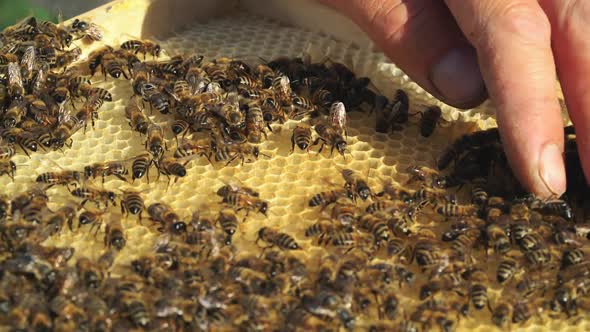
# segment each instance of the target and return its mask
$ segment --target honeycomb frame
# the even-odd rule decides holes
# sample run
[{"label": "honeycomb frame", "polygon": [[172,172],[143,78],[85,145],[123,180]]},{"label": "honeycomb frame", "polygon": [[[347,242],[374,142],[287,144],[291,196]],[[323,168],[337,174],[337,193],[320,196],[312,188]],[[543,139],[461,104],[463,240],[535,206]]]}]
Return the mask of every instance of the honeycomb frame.
[{"label": "honeycomb frame", "polygon": [[[403,173],[408,166],[417,164],[431,166],[442,149],[460,135],[480,128],[495,127],[494,108],[489,102],[471,110],[461,111],[438,102],[413,82],[381,53],[375,50],[363,35],[355,31],[351,40],[335,39],[325,24],[323,33],[308,28],[310,19],[301,14],[306,10],[318,10],[320,15],[329,15],[328,24],[351,24],[344,19],[309,1],[304,1],[287,23],[301,23],[299,28],[275,21],[285,11],[287,1],[272,1],[268,10],[253,1],[244,1],[239,4],[216,6],[213,1],[201,1],[211,15],[208,19],[190,23],[195,17],[183,17],[177,26],[162,28],[162,34],[155,37],[170,54],[202,53],[209,60],[221,56],[271,59],[278,56],[300,56],[307,52],[315,61],[325,58],[344,63],[351,67],[358,76],[369,76],[378,90],[391,97],[395,89],[402,88],[410,94],[410,112],[421,111],[427,104],[438,104],[443,110],[443,118],[449,122],[437,128],[431,137],[424,138],[419,135],[418,117],[412,117],[403,130],[385,134],[374,133],[375,116],[356,111],[350,114],[348,133],[349,153],[344,157],[335,154],[332,158],[325,153],[290,151],[290,135],[297,122],[291,121],[269,134],[269,140],[261,144],[260,150],[272,158],[261,157],[254,162],[226,167],[209,164],[203,157],[191,162],[187,168],[187,176],[169,184],[164,180],[147,182],[143,179],[132,184],[123,184],[118,180],[107,179],[103,187],[115,190],[130,188],[141,191],[147,204],[163,200],[188,219],[192,210],[218,210],[220,199],[212,194],[215,188],[235,180],[259,191],[262,198],[270,202],[269,216],[251,215],[247,223],[241,223],[234,244],[242,251],[258,250],[252,246],[261,225],[279,228],[295,237],[308,256],[315,257],[323,250],[304,238],[302,230],[311,224],[319,212],[306,206],[311,195],[326,189],[326,183],[340,183],[340,169],[351,168],[366,176],[371,186],[379,186],[382,179],[391,178],[401,182],[407,178]],[[33,153],[31,158],[19,153],[13,159],[18,166],[14,182],[7,177],[0,177],[0,187],[5,194],[19,193],[31,186],[37,175],[56,168],[78,169],[90,163],[131,158],[143,152],[143,138],[131,130],[124,115],[125,104],[132,93],[129,82],[109,78],[105,83],[98,75],[93,82],[113,93],[113,102],[103,105],[94,130],[80,131],[73,136],[73,146],[63,151]],[[81,16],[104,26],[108,21],[105,44],[118,44],[129,36],[145,36],[159,30],[158,23],[146,30],[145,17],[164,1],[134,1],[114,2]],[[113,274],[129,273],[120,267],[152,249],[159,237],[149,222],[138,223],[133,217],[123,220],[128,244],[117,257]],[[71,233],[67,230],[47,240],[46,245],[71,246],[76,250],[75,257],[97,258],[103,252],[102,237],[83,230]],[[528,323],[526,331],[561,330],[590,330],[590,321],[585,320],[575,325],[553,320],[547,325]],[[479,324],[478,315],[461,320],[460,330],[497,330],[490,323]],[[52,188],[49,193],[69,199],[67,192],[60,188]],[[166,122],[166,117],[155,112],[149,117],[158,124]],[[128,27],[122,35],[115,32],[126,23]],[[189,1],[171,1],[181,8]],[[168,143],[174,141],[171,133],[167,132]],[[263,17],[265,10],[276,12]],[[248,6],[252,7],[248,14],[243,10]],[[196,9],[200,2],[189,5]],[[130,21],[122,21],[123,17],[131,17]]]}]

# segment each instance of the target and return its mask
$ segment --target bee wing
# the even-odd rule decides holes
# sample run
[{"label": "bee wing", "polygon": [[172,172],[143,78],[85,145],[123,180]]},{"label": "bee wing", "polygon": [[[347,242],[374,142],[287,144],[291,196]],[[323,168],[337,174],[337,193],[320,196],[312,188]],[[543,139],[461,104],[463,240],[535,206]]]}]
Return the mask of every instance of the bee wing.
[{"label": "bee wing", "polygon": [[103,39],[103,35],[102,28],[101,28],[97,25],[93,23],[89,23],[88,29],[85,32],[88,37],[89,38],[94,41],[99,41]]},{"label": "bee wing", "polygon": [[21,74],[20,67],[17,62],[12,62],[8,64],[8,75],[9,85],[23,86],[22,78]]},{"label": "bee wing", "polygon": [[35,63],[35,50],[34,46],[28,46],[25,50],[25,51],[21,59],[21,65],[25,71],[26,72],[26,76],[28,76],[32,75]]}]

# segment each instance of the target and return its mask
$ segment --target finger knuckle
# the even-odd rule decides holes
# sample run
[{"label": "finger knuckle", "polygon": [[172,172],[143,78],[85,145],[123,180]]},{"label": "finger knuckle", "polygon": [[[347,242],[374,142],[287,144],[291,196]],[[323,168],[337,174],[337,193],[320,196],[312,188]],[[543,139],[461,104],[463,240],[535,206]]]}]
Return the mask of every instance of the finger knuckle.
[{"label": "finger knuckle", "polygon": [[501,29],[519,39],[518,41],[524,43],[546,43],[550,40],[551,26],[548,18],[540,7],[534,2],[512,1],[507,5],[496,13],[497,18],[494,24],[490,23],[490,28],[488,33],[492,33],[496,30]]},{"label": "finger knuckle", "polygon": [[384,40],[393,44],[400,42],[411,28],[414,23],[412,23],[420,20],[429,13],[428,8],[428,1],[418,0],[403,1],[400,0],[396,1],[383,1],[378,8],[374,9],[369,19],[369,25],[378,31]]}]

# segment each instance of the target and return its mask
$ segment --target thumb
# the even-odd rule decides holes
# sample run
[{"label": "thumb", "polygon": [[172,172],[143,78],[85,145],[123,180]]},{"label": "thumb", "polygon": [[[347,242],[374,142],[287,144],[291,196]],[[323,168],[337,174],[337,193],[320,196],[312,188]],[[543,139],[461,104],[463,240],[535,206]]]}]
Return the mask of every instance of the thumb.
[{"label": "thumb", "polygon": [[477,60],[476,52],[462,34],[444,3],[440,1],[412,0],[352,0],[348,1],[334,0],[319,0],[340,11],[349,17],[367,33],[392,61],[422,87],[441,100],[450,105],[463,108],[475,107],[488,97]]}]

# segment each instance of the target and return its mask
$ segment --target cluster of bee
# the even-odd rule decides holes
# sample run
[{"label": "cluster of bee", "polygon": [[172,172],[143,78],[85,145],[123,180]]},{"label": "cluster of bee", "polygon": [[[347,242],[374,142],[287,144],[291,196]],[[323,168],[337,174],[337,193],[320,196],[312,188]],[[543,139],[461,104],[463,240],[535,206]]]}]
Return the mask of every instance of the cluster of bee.
[{"label": "cluster of bee", "polygon": [[[346,132],[347,111],[359,109],[366,104],[371,105],[374,101],[374,95],[368,87],[370,81],[366,78],[358,78],[344,65],[335,62],[311,63],[310,59],[294,58],[280,58],[254,66],[238,59],[218,58],[206,63],[200,55],[182,56],[178,55],[166,60],[138,61],[135,57],[131,62],[119,53],[133,51],[157,57],[162,50],[158,44],[148,41],[127,41],[117,50],[110,47],[103,47],[89,55],[88,65],[92,73],[101,66],[104,74],[117,78],[122,76],[131,79],[134,93],[125,110],[131,128],[146,138],[146,148],[161,171],[166,174],[165,165],[175,161],[183,164],[198,156],[205,157],[211,162],[222,162],[227,165],[238,159],[243,163],[263,155],[258,145],[264,141],[273,130],[271,125],[289,120],[301,121],[294,128],[292,136],[292,146],[308,151],[312,146],[319,145],[319,153],[327,146],[332,153],[336,149],[343,157],[347,149]],[[176,138],[176,149],[170,152],[162,137],[165,131],[161,126],[154,124],[146,114],[146,106],[163,114],[172,114],[174,120],[169,123],[169,133]],[[313,141],[312,126],[318,137]]]},{"label": "cluster of bee", "polygon": [[[501,328],[508,328],[513,324],[521,325],[535,319],[586,317],[590,302],[590,260],[587,254],[590,247],[590,224],[586,221],[588,189],[582,182],[571,182],[567,196],[545,200],[524,193],[516,182],[506,190],[506,181],[515,179],[506,163],[496,128],[463,136],[442,153],[438,161],[438,167],[444,169],[453,164],[448,174],[426,166],[411,166],[405,171],[410,178],[402,184],[384,180],[379,191],[375,191],[361,175],[347,169],[341,171],[345,185],[313,195],[308,205],[319,210],[319,218],[305,229],[304,236],[328,251],[320,260],[320,275],[325,261],[327,265],[347,266],[345,257],[352,253],[361,256],[348,273],[339,271],[328,275],[327,284],[330,289],[340,289],[342,298],[356,299],[357,292],[370,294],[364,307],[349,303],[349,307],[362,309],[351,313],[357,315],[374,310],[368,320],[376,330],[412,331],[437,327],[444,331],[452,331],[462,317],[468,317],[477,311],[487,311],[491,322]],[[568,174],[578,181],[584,180],[576,150],[574,129],[566,126]],[[384,305],[389,299],[398,305],[392,315],[384,314],[388,309],[378,307],[375,303]],[[419,304],[402,303],[401,292],[415,297]],[[405,293],[403,289],[405,282],[418,291]],[[354,282],[347,286],[345,274]],[[366,309],[373,304],[378,309]]]},{"label": "cluster of bee", "polygon": [[93,41],[103,39],[98,27],[91,23],[77,20],[68,25],[56,24],[46,21],[39,21],[32,17],[3,30],[0,34],[2,45],[0,49],[0,175],[7,175],[14,179],[16,165],[11,159],[19,148],[26,154],[40,150],[59,149],[71,145],[71,136],[97,117],[99,109],[105,101],[111,101],[112,97],[108,91],[92,85],[89,79],[70,66],[81,54],[81,48],[74,45],[74,41],[81,39]]}]

